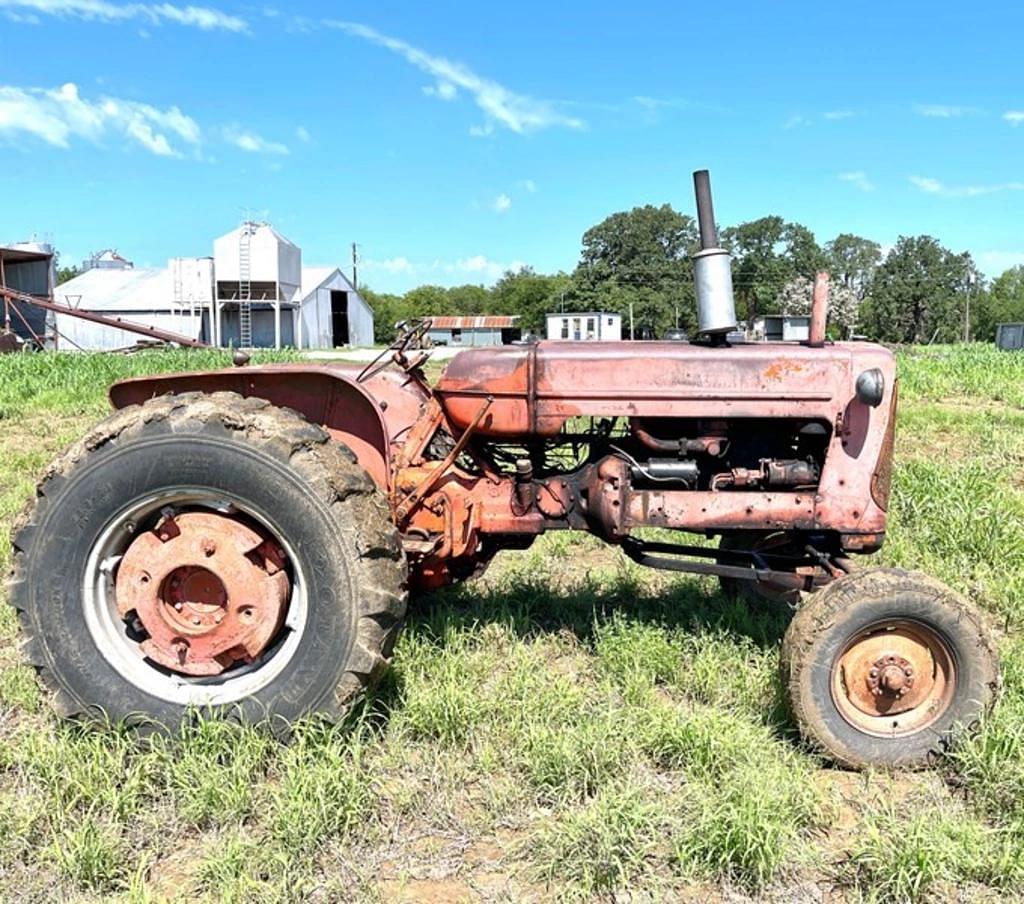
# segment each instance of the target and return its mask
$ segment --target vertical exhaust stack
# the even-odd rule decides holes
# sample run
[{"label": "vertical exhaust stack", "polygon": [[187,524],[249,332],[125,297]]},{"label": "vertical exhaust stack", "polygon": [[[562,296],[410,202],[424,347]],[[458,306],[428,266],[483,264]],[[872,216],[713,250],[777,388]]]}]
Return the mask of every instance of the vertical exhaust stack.
[{"label": "vertical exhaust stack", "polygon": [[718,342],[724,341],[726,334],[737,327],[731,275],[731,259],[729,253],[718,246],[718,235],[714,214],[708,170],[700,170],[693,173],[696,198],[698,223],[700,234],[701,249],[693,258],[698,315],[698,332]]}]

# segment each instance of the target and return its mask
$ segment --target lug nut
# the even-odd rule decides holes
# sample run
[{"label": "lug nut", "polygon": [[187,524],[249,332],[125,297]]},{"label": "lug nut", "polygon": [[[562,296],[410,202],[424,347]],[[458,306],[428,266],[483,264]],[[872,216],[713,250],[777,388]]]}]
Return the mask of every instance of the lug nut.
[{"label": "lug nut", "polygon": [[203,554],[207,557],[212,557],[216,551],[217,547],[215,541],[209,538],[204,538],[201,543],[201,547]]}]

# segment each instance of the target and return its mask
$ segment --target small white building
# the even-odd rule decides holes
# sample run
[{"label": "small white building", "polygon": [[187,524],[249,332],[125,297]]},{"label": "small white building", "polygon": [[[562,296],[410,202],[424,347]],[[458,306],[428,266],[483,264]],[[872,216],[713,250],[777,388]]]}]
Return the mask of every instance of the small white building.
[{"label": "small white building", "polygon": [[[266,347],[329,348],[347,345],[373,345],[373,311],[337,267],[303,267],[301,249],[267,224],[248,222],[214,240],[213,258],[172,258],[164,268],[136,268],[120,255],[82,273],[55,289],[57,302],[76,308],[162,329],[222,347]],[[66,348],[115,349],[138,343],[140,335],[57,313],[57,334],[66,338]]]},{"label": "small white building", "polygon": [[806,315],[771,314],[760,316],[754,319],[749,336],[755,341],[807,341],[809,337],[810,316]]},{"label": "small white building", "polygon": [[547,314],[546,335],[547,340],[576,341],[622,341],[622,319],[620,314],[609,312],[564,312]]}]

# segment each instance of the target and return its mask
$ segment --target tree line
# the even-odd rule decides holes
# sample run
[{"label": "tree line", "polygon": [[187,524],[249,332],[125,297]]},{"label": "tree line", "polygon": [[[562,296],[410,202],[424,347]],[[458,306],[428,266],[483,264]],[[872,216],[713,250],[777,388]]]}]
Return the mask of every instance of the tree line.
[{"label": "tree line", "polygon": [[[989,283],[979,271],[969,252],[953,252],[931,236],[901,237],[885,254],[878,243],[846,232],[820,245],[810,228],[773,215],[721,229],[721,242],[733,255],[733,278],[738,318],[746,321],[770,313],[804,313],[809,308],[811,282],[822,268],[832,274],[829,334],[840,339],[854,334],[889,343],[952,342],[964,338],[966,320],[970,338],[991,342],[998,322],[1024,321],[1024,266],[1013,267]],[[631,308],[635,334],[661,337],[673,326],[694,332],[696,310],[691,256],[700,245],[695,219],[666,205],[648,205],[613,214],[583,234],[579,262],[571,273],[540,274],[528,267],[506,273],[492,286],[466,285],[449,288],[425,284],[401,295],[361,290],[375,312],[375,338],[379,343],[392,340],[396,322],[425,316],[496,314],[520,315],[520,328],[542,333],[547,312],[609,311],[621,313],[627,325]]]}]

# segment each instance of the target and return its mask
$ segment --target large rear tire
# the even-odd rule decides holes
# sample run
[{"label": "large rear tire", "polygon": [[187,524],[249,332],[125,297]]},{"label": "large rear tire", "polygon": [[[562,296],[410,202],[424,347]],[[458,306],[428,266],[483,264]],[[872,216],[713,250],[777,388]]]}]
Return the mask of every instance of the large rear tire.
[{"label": "large rear tire", "polygon": [[[160,398],[116,412],[49,467],[32,508],[15,534],[10,601],[18,611],[28,659],[53,693],[59,714],[112,719],[174,730],[196,706],[250,723],[266,721],[278,729],[312,712],[338,720],[386,668],[406,610],[406,563],[383,496],[350,451],[296,413],[232,393],[191,393]],[[149,579],[154,574],[152,588],[124,586]]]},{"label": "large rear tire", "polygon": [[897,569],[877,569],[846,575],[805,600],[784,636],[781,658],[782,677],[794,719],[804,739],[841,765],[857,769],[872,766],[911,768],[925,766],[949,747],[959,730],[973,725],[993,700],[1000,682],[995,642],[982,614],[966,600],[933,578]]}]

